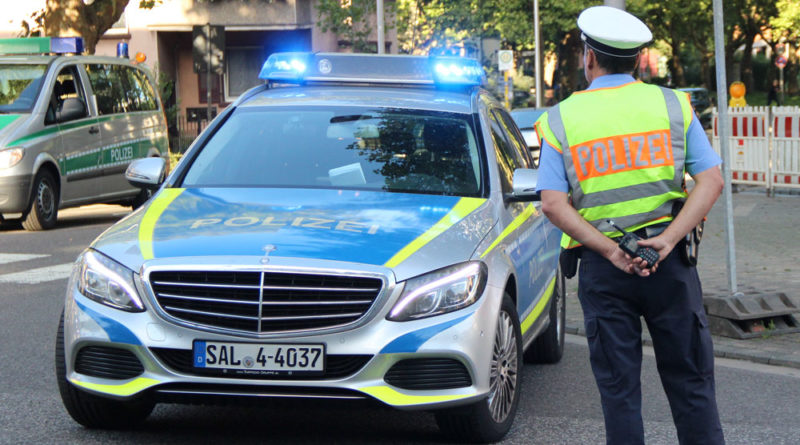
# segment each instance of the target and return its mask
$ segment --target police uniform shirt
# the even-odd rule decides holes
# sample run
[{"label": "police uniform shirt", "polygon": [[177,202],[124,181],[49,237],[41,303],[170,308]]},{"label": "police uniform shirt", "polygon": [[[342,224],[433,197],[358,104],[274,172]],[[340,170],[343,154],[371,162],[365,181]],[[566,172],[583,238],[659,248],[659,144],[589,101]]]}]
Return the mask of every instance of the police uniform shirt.
[{"label": "police uniform shirt", "polygon": [[[685,170],[692,176],[721,164],[721,159],[713,149],[696,115],[692,119],[686,138],[686,151]],[[544,139],[540,137],[540,161],[537,190],[553,190],[568,193],[570,189],[562,155]],[[595,78],[587,90],[602,88],[617,87],[636,81],[630,74],[610,74]]]}]

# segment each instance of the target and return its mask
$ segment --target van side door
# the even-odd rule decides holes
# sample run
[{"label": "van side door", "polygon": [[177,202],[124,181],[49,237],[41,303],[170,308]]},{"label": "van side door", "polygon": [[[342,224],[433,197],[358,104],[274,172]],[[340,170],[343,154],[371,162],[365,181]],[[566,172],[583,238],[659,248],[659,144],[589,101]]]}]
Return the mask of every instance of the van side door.
[{"label": "van side door", "polygon": [[58,134],[60,138],[60,151],[57,156],[61,173],[61,185],[60,196],[64,205],[76,205],[91,201],[97,195],[98,178],[101,174],[98,166],[102,140],[97,117],[88,100],[89,95],[82,81],[78,65],[67,65],[60,69],[49,91],[49,102],[44,121],[45,129]]},{"label": "van side door", "polygon": [[129,65],[113,64],[86,64],[86,70],[94,89],[100,116],[104,145],[101,162],[102,174],[99,179],[99,186],[102,197],[107,201],[129,198],[138,194],[139,190],[128,184],[124,177],[124,173],[130,163],[136,159],[163,154],[166,158],[167,144],[166,126],[157,96],[145,72]]}]

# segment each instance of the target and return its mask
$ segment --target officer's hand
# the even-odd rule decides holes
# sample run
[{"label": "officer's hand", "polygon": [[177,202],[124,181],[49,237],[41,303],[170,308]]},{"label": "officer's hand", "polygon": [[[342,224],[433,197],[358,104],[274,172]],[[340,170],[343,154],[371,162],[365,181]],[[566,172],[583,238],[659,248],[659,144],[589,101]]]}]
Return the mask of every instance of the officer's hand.
[{"label": "officer's hand", "polygon": [[[618,247],[615,246],[615,248],[607,254],[607,259],[618,268],[624,272],[630,274],[636,273],[642,276],[648,276],[646,275],[642,275],[642,271],[637,271],[634,265],[633,261],[630,256],[623,251]],[[644,272],[648,274],[650,272]]]},{"label": "officer's hand", "polygon": [[657,270],[658,266],[670,253],[674,246],[674,245],[661,235],[647,239],[639,240],[638,244],[643,247],[649,247],[657,251],[659,258],[655,265],[648,265],[647,262],[638,257],[634,259],[634,266],[641,268],[647,268],[653,272]]}]

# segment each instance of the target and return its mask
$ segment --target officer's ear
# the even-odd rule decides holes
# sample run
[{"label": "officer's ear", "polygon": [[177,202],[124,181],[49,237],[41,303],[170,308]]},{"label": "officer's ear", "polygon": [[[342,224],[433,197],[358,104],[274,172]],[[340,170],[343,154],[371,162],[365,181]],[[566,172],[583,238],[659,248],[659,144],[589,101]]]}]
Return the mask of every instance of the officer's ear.
[{"label": "officer's ear", "polygon": [[587,71],[591,69],[594,69],[597,63],[595,52],[586,44],[584,47],[584,70]]}]

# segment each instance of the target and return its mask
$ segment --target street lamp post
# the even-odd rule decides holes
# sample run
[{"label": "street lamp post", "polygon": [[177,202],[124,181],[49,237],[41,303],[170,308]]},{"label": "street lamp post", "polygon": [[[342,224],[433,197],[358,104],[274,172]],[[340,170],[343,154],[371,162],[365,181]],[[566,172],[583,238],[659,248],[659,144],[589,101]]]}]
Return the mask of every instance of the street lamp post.
[{"label": "street lamp post", "polygon": [[604,5],[609,6],[611,6],[620,9],[625,10],[626,6],[626,4],[625,0],[604,0]]},{"label": "street lamp post", "polygon": [[540,25],[539,20],[539,13],[538,0],[534,0],[534,21],[535,43],[535,77],[536,105],[537,109],[542,107],[542,80],[541,57]]},{"label": "street lamp post", "polygon": [[377,4],[376,6],[377,10],[377,46],[378,54],[384,54],[385,50],[384,22],[384,4],[383,0],[376,0]]}]

